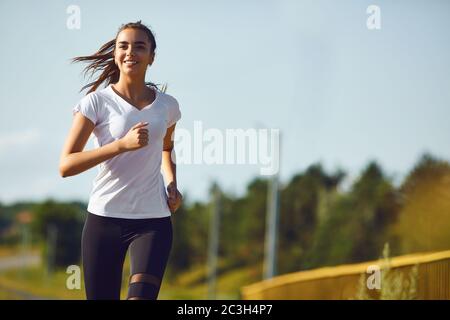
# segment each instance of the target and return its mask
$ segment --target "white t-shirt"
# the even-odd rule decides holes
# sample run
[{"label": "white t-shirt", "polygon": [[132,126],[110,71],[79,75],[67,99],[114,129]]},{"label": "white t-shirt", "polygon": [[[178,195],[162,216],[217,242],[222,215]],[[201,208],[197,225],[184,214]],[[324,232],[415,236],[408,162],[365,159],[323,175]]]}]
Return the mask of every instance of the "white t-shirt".
[{"label": "white t-shirt", "polygon": [[79,111],[96,125],[93,132],[94,138],[94,144],[96,148],[105,145],[121,138],[135,125],[140,122],[148,122],[147,128],[149,136],[148,145],[142,148],[122,153],[97,165],[99,171],[94,180],[87,210],[94,214],[110,217],[138,219],[145,218],[157,218],[170,216],[171,212],[168,207],[164,181],[161,171],[161,165],[163,141],[167,128],[171,126],[181,118],[181,114],[177,100],[172,96],[157,90],[155,101],[140,110],[130,104],[115,92],[110,85],[105,88],[89,93],[80,100],[73,109],[73,115]]}]

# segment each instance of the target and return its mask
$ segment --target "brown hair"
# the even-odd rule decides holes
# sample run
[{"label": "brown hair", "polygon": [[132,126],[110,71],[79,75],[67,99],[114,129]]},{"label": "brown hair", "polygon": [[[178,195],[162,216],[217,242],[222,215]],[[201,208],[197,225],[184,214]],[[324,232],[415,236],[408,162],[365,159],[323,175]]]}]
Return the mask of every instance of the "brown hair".
[{"label": "brown hair", "polygon": [[[72,59],[72,63],[77,62],[87,62],[92,61],[84,69],[84,75],[85,77],[90,70],[90,78],[98,71],[102,71],[99,77],[94,81],[84,86],[80,91],[80,92],[87,88],[91,87],[87,94],[88,94],[96,90],[102,83],[106,81],[106,85],[113,84],[119,80],[120,71],[114,61],[113,52],[115,48],[115,44],[118,34],[123,30],[129,28],[139,29],[145,32],[151,44],[151,49],[154,54],[156,47],[156,42],[152,31],[139,20],[139,21],[121,25],[117,33],[115,38],[102,45],[98,51],[92,55],[76,57]],[[158,90],[157,85],[151,82],[146,82],[146,85],[151,86]],[[165,91],[165,85],[162,90]]]}]

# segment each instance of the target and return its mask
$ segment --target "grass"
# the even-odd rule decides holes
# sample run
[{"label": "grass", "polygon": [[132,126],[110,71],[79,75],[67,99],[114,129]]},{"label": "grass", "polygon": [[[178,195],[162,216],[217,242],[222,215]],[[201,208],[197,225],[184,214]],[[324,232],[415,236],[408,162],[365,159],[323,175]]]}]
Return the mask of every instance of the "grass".
[{"label": "grass", "polygon": [[[81,288],[77,289],[71,290],[66,287],[66,282],[69,275],[63,270],[58,270],[51,275],[47,275],[45,266],[41,265],[22,269],[17,269],[5,271],[0,274],[0,299],[25,299],[14,292],[6,292],[1,288],[9,288],[36,296],[49,299],[81,300],[85,300],[84,282],[80,282]],[[163,281],[158,299],[163,300],[175,300],[182,299],[189,300],[208,299],[207,269],[205,265],[198,265],[189,270],[181,273],[175,278],[170,279],[166,276]],[[243,267],[234,269],[221,273],[218,277],[216,285],[216,299],[240,299],[240,288],[245,285],[261,280],[261,265]],[[121,299],[126,299],[128,287],[129,267],[129,256],[127,255],[124,266]],[[82,268],[80,268],[82,277],[83,278]]]},{"label": "grass", "polygon": [[2,287],[11,288],[31,294],[42,298],[53,299],[83,299],[83,294],[82,290],[70,290],[66,288],[66,280],[68,275],[62,271],[57,272],[51,276],[47,276],[43,266],[39,266],[35,267],[31,267],[22,269],[16,269],[7,271],[0,274],[0,284]]},{"label": "grass", "polygon": [[371,300],[375,299],[382,300],[412,300],[417,299],[418,265],[413,266],[409,271],[403,272],[399,270],[392,269],[391,262],[389,244],[385,243],[383,251],[383,258],[380,264],[381,266],[381,280],[380,282],[381,286],[380,290],[376,290],[374,295],[369,294],[366,282],[366,274],[361,274],[356,296],[356,299],[361,300]]},{"label": "grass", "polygon": [[[18,246],[0,246],[0,258],[3,258],[11,256],[16,255],[21,252],[22,248],[20,245],[16,245]],[[39,248],[35,247],[33,247],[27,251],[31,254],[38,254],[39,252]]]}]

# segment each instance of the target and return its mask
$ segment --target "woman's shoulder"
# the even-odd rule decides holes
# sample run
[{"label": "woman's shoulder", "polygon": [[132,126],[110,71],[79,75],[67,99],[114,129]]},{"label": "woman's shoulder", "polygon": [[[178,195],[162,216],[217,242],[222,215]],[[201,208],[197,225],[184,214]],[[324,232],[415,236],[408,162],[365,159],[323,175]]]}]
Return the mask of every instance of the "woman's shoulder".
[{"label": "woman's shoulder", "polygon": [[111,91],[110,90],[108,85],[107,87],[95,90],[95,91],[89,93],[84,97],[92,102],[99,105],[102,103],[111,99],[111,95],[109,91]]},{"label": "woman's shoulder", "polygon": [[178,101],[177,100],[173,95],[163,92],[159,91],[160,96],[162,101],[162,104],[165,108],[167,112],[167,119],[168,127],[172,125],[178,121],[181,117],[181,112]]},{"label": "woman's shoulder", "polygon": [[90,109],[94,110],[99,115],[101,111],[104,110],[104,106],[108,104],[107,102],[109,98],[107,92],[107,88],[102,88],[104,89],[98,89],[94,91],[88,93],[81,98],[78,104],[84,108]]},{"label": "woman's shoulder", "polygon": [[164,92],[158,89],[158,94],[160,99],[166,104],[170,105],[174,105],[178,106],[178,100],[172,95],[166,92]]}]

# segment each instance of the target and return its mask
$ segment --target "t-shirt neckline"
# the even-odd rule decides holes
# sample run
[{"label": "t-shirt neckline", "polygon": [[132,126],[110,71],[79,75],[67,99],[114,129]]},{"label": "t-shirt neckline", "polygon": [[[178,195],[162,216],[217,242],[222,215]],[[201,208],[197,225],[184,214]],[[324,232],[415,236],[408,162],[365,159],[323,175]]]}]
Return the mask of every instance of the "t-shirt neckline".
[{"label": "t-shirt neckline", "polygon": [[110,91],[114,96],[115,97],[119,99],[134,110],[135,110],[138,112],[142,111],[145,109],[151,108],[155,103],[159,97],[159,93],[158,90],[152,89],[155,93],[155,97],[153,101],[149,104],[140,109],[137,108],[137,107],[130,103],[117,93],[115,91],[112,87],[112,83],[111,85],[110,83],[108,87]]}]

